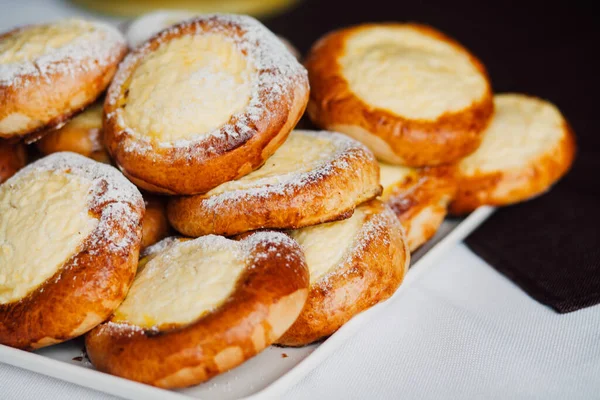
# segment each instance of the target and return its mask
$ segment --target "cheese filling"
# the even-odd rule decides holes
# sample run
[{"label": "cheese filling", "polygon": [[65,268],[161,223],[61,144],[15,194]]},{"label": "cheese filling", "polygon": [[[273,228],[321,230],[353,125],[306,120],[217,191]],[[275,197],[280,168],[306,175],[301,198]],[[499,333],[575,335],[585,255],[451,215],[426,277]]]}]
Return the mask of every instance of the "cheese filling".
[{"label": "cheese filling", "polygon": [[36,171],[15,181],[10,181],[0,186],[0,304],[10,303],[24,297],[61,269],[64,264],[81,249],[82,244],[98,225],[98,220],[88,213],[88,196],[91,186],[91,182],[75,175],[62,173]]},{"label": "cheese filling", "polygon": [[292,231],[290,234],[300,245],[305,255],[306,261],[310,274],[310,285],[314,284],[334,271],[341,266],[347,253],[351,250],[357,236],[364,222],[366,216],[362,210],[358,207],[351,218],[345,220],[316,225]]},{"label": "cheese filling", "polygon": [[31,61],[44,56],[77,40],[85,39],[86,36],[93,32],[94,27],[91,23],[79,20],[68,20],[56,24],[38,25],[24,28],[12,35],[4,39],[0,40],[0,64],[10,64]]},{"label": "cheese filling", "polygon": [[222,35],[212,34],[203,35],[186,35],[161,44],[158,49],[148,54],[133,72],[125,101],[126,106],[123,115],[126,125],[138,134],[163,142],[168,142],[205,135],[228,122],[233,115],[243,110],[249,104],[257,71],[245,55],[240,51],[232,40]]},{"label": "cheese filling", "polygon": [[409,27],[379,27],[359,30],[346,39],[344,54],[339,61],[344,76],[353,92],[367,104],[411,119],[435,119],[448,112],[458,111],[469,106],[484,95],[487,87],[485,78],[473,64],[468,55],[458,50],[444,41],[434,38]]},{"label": "cheese filling", "polygon": [[492,172],[523,167],[538,157],[553,150],[560,142],[564,135],[564,120],[557,108],[553,105],[541,100],[518,95],[507,94],[495,96],[495,114],[484,134],[481,146],[473,153],[461,161],[459,165],[461,172],[466,175],[474,175],[481,172]]},{"label": "cheese filling", "polygon": [[412,168],[387,164],[380,162],[380,182],[383,187],[384,192],[383,195],[384,198],[389,190],[393,188],[396,184],[401,183],[411,176],[415,176],[417,172]]},{"label": "cheese filling", "polygon": [[114,314],[112,321],[130,323],[143,328],[150,328],[166,324],[186,325],[193,322],[220,306],[233,292],[239,278],[246,267],[245,258],[247,257],[241,243],[218,236],[210,235],[194,240],[178,243],[168,247],[161,253],[151,258],[138,274],[125,300]]},{"label": "cheese filling", "polygon": [[290,135],[286,141],[262,167],[239,179],[225,183],[208,192],[206,196],[214,196],[228,191],[243,190],[263,186],[286,182],[301,174],[317,169],[326,162],[328,162],[336,150],[334,143],[328,139],[294,131]]}]

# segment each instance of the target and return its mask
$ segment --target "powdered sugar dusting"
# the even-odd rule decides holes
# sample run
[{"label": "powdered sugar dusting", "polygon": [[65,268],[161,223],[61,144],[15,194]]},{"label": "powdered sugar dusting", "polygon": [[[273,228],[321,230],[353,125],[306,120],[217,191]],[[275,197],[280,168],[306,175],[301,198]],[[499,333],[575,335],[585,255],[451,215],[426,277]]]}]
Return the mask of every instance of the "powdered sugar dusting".
[{"label": "powdered sugar dusting", "polygon": [[156,243],[152,245],[147,247],[141,252],[140,257],[141,258],[153,255],[166,251],[170,247],[180,242],[183,238],[172,236],[163,239]]},{"label": "powdered sugar dusting", "polygon": [[131,337],[148,332],[151,333],[159,333],[158,329],[145,329],[130,323],[124,322],[119,322],[107,321],[98,328],[105,334],[112,336]]},{"label": "powdered sugar dusting", "polygon": [[199,254],[205,249],[228,251],[234,256],[241,260],[248,261],[248,257],[254,252],[257,246],[262,245],[264,246],[266,253],[254,253],[255,258],[250,261],[266,257],[268,253],[284,247],[291,249],[291,254],[287,258],[302,257],[301,252],[296,242],[286,234],[276,231],[258,231],[239,241],[234,240],[218,235],[208,235],[199,237],[195,239],[188,239],[180,237],[168,237],[149,247],[145,250],[142,256],[155,255],[169,251],[175,246],[188,246],[198,248]]},{"label": "powdered sugar dusting", "polygon": [[[356,234],[353,244],[348,250],[342,261],[327,274],[322,277],[318,282],[319,286],[326,287],[331,283],[329,281],[331,277],[354,273],[355,272],[352,268],[341,270],[339,269],[343,266],[351,265],[351,259],[356,258],[362,260],[368,259],[366,256],[370,243],[376,240],[382,240],[387,246],[389,243],[389,235],[387,232],[392,229],[396,229],[402,232],[404,231],[399,221],[391,209],[384,205],[381,211],[374,213],[370,212],[367,207],[362,207],[365,211],[365,221],[359,230]],[[404,251],[408,258],[410,254],[406,240],[403,239],[401,244],[404,248]]]},{"label": "powdered sugar dusting", "polygon": [[[100,220],[96,232],[91,243],[93,247],[105,252],[107,248],[110,252],[129,251],[135,241],[140,239],[136,229],[142,219],[138,213],[133,211],[129,203],[119,202],[107,204],[102,210]],[[90,250],[90,254],[93,254],[94,250]]]},{"label": "powdered sugar dusting", "polygon": [[137,65],[150,51],[156,41],[161,44],[191,27],[196,34],[222,34],[231,39],[240,51],[247,55],[257,71],[256,76],[253,80],[250,100],[247,106],[233,116],[227,124],[195,137],[167,142],[152,141],[141,132],[135,132],[125,125],[122,108],[117,108],[106,117],[110,120],[115,119],[117,126],[126,127],[120,134],[129,135],[124,144],[124,150],[128,152],[147,154],[152,151],[153,146],[178,150],[180,157],[206,158],[211,155],[211,149],[192,153],[184,151],[191,145],[199,142],[216,138],[232,146],[246,141],[257,132],[256,123],[267,123],[272,117],[268,104],[278,104],[282,101],[288,101],[290,106],[293,99],[292,93],[297,86],[307,84],[307,72],[287,50],[282,42],[271,32],[255,19],[246,16],[214,14],[204,16],[167,28],[126,57],[109,89],[106,103],[114,109],[118,102],[124,85]]},{"label": "powdered sugar dusting", "polygon": [[264,244],[268,245],[273,244],[279,245],[287,247],[296,247],[297,245],[295,241],[289,236],[281,232],[277,231],[258,231],[251,234],[243,240],[243,243],[249,248],[255,248],[259,244]]},{"label": "powdered sugar dusting", "polygon": [[129,249],[132,243],[137,239],[137,227],[140,222],[140,211],[145,206],[140,191],[116,169],[106,164],[97,162],[75,153],[67,152],[58,152],[43,158],[25,167],[4,183],[8,186],[14,182],[38,171],[50,171],[61,174],[72,173],[92,182],[92,186],[88,194],[88,206],[90,210],[98,210],[100,214],[98,226],[92,235],[92,247],[115,252]]},{"label": "powdered sugar dusting", "polygon": [[242,247],[239,242],[227,238],[222,236],[214,235],[207,235],[191,240],[168,244],[168,239],[163,240],[162,248],[157,249],[162,253],[165,259],[169,259],[169,253],[176,255],[180,253],[179,249],[187,247],[190,247],[197,251],[198,257],[202,257],[203,253],[208,250],[212,252],[227,252],[229,256],[241,261],[245,259]]},{"label": "powdered sugar dusting", "polygon": [[[258,231],[245,238],[242,242],[248,252],[255,250],[259,245],[263,248],[261,252],[253,252],[252,264],[262,259],[266,259],[274,255],[281,260],[280,265],[288,268],[297,266],[299,263],[304,262],[304,255],[298,243],[286,234],[276,231]],[[282,248],[286,248],[285,255],[281,253]]]},{"label": "powdered sugar dusting", "polygon": [[388,207],[384,207],[382,211],[375,214],[371,214],[361,229],[354,244],[352,252],[354,255],[358,255],[358,259],[363,259],[368,244],[381,237],[385,244],[389,244],[389,239],[385,232],[390,229],[396,228],[402,231],[402,228],[396,216]]},{"label": "powdered sugar dusting", "polygon": [[[284,174],[277,176],[277,183],[261,184],[261,180],[257,180],[255,185],[249,188],[225,191],[213,196],[209,192],[203,202],[203,207],[212,209],[217,213],[224,212],[230,207],[232,202],[248,202],[258,198],[264,198],[275,195],[286,195],[293,196],[300,189],[311,183],[321,181],[332,175],[343,173],[348,174],[360,173],[360,171],[353,171],[350,167],[354,159],[371,159],[372,163],[376,162],[372,153],[361,143],[349,137],[339,133],[323,131],[305,131],[299,130],[291,132],[291,135],[305,135],[310,137],[326,139],[331,142],[335,151],[322,153],[321,161],[317,167],[311,170],[300,173],[296,172]],[[219,188],[214,189],[218,192]]]},{"label": "powdered sugar dusting", "polygon": [[[70,19],[47,25],[60,25],[80,30],[85,33],[57,48],[49,48],[38,56],[30,60],[24,59],[17,62],[10,62],[0,63],[0,86],[25,87],[32,81],[43,80],[49,82],[55,74],[75,76],[84,71],[98,70],[117,62],[122,50],[126,46],[124,38],[117,29],[107,24],[76,19]],[[10,34],[17,34],[33,27],[23,27],[15,30]]]}]

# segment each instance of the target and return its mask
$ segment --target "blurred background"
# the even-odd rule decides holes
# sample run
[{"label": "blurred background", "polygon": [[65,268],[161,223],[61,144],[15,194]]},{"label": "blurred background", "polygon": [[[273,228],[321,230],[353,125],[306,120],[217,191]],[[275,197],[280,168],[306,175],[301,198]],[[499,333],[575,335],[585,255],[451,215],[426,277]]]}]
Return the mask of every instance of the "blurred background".
[{"label": "blurred background", "polygon": [[212,13],[216,12],[227,13],[240,13],[253,15],[258,17],[269,15],[273,15],[284,10],[298,0],[128,0],[124,1],[120,0],[71,0],[76,4],[80,5],[85,8],[117,16],[132,17],[145,13],[159,9],[183,9],[196,12],[205,13]]}]

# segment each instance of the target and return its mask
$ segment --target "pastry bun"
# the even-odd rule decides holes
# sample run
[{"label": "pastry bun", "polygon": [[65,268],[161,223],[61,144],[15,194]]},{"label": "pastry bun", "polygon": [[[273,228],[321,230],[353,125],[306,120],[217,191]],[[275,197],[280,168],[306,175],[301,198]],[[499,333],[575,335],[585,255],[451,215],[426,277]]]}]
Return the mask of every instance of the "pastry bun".
[{"label": "pastry bun", "polygon": [[319,40],[310,51],[304,63],[309,73],[311,89],[308,113],[315,124],[322,128],[345,133],[365,143],[378,158],[392,164],[419,167],[451,163],[473,152],[480,145],[481,135],[493,112],[492,91],[484,66],[460,44],[433,28],[415,24],[386,23],[360,25],[332,32]]},{"label": "pastry bun", "polygon": [[24,136],[26,141],[31,142],[42,136],[53,128],[60,127],[74,115],[95,101],[108,85],[127,50],[124,38],[115,28],[105,24],[75,19],[71,19],[44,25],[32,25],[15,29],[0,36],[0,137],[11,138]]},{"label": "pastry bun", "polygon": [[166,213],[166,206],[164,198],[158,196],[148,195],[144,195],[144,202],[146,211],[142,223],[142,233],[141,250],[142,250],[160,241],[168,236],[170,228]]},{"label": "pastry bun", "polygon": [[310,292],[304,309],[294,324],[277,342],[282,345],[299,346],[311,343],[332,334],[355,315],[391,296],[402,282],[410,262],[410,254],[404,236],[402,228],[393,212],[381,202],[375,200],[358,207],[353,216],[346,220],[313,226],[290,232],[291,236],[299,243],[305,253],[307,265],[310,272]]},{"label": "pastry bun", "polygon": [[211,235],[191,240],[166,239],[147,250],[145,257],[140,260],[140,271],[126,299],[109,321],[99,326],[86,336],[87,355],[98,370],[159,387],[170,388],[190,386],[207,380],[238,365],[264,349],[280,337],[296,319],[306,301],[309,279],[304,257],[298,245],[285,234],[276,232],[257,232],[237,241]]},{"label": "pastry bun", "polygon": [[383,192],[380,198],[391,208],[399,219],[405,231],[409,249],[413,252],[434,236],[447,214],[449,204],[455,195],[457,186],[453,167],[432,167],[419,169],[380,163],[380,173]]},{"label": "pastry bun", "polygon": [[483,205],[503,206],[527,200],[545,192],[569,170],[575,157],[576,149],[575,136],[568,123],[560,112],[553,104],[537,98],[520,94],[500,94],[495,96],[496,113],[489,127],[485,130],[482,145],[476,152],[461,161],[457,166],[458,190],[456,197],[450,206],[450,211],[457,215],[468,213]]},{"label": "pastry bun", "polygon": [[139,187],[152,192],[186,195],[204,193],[225,182],[242,177],[261,166],[285,140],[303,113],[308,99],[308,80],[305,70],[270,31],[253,18],[244,16],[207,15],[181,23],[163,31],[132,52],[120,66],[115,79],[110,86],[105,105],[105,140],[110,153],[119,167]]},{"label": "pastry bun", "polygon": [[47,134],[35,143],[38,149],[44,156],[55,152],[68,151],[77,153],[100,162],[110,163],[110,158],[104,146],[102,126],[103,112],[102,104],[98,103],[89,107],[69,121],[62,127]]},{"label": "pastry bun", "polygon": [[145,209],[140,192],[114,168],[73,153],[56,153],[29,165],[0,186],[0,241],[2,249],[0,260],[0,343],[14,347],[31,350],[68,340],[84,333],[108,318],[125,297],[135,275],[141,236],[141,220]]},{"label": "pastry bun", "polygon": [[198,236],[208,234],[219,234],[228,236],[248,231],[265,228],[280,229],[293,229],[348,217],[357,205],[380,194],[378,165],[372,153],[360,143],[340,133],[295,130],[263,167],[237,180],[225,183],[203,195],[185,196],[171,199],[168,205],[168,216],[172,226],[180,232],[189,236]]}]

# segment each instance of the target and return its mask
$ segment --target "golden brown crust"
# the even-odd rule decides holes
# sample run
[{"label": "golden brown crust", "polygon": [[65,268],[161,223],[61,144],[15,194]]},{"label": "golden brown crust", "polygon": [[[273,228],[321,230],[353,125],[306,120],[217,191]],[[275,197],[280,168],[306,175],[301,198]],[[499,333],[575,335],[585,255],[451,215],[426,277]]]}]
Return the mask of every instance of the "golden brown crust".
[{"label": "golden brown crust", "polygon": [[167,219],[165,199],[158,196],[146,195],[144,196],[145,208],[145,214],[142,223],[142,238],[140,251],[154,244],[168,236],[170,227]]},{"label": "golden brown crust", "polygon": [[5,181],[26,165],[27,161],[27,154],[25,145],[22,143],[10,143],[5,140],[0,139],[0,184]]},{"label": "golden brown crust", "polygon": [[[44,125],[38,128],[29,131],[20,135],[2,135],[0,132],[0,138],[3,137],[10,141],[21,141],[28,145],[36,142],[56,129],[59,129],[65,125],[69,120],[77,115],[81,112],[88,106],[88,103],[76,109],[74,109],[52,119]],[[106,87],[110,81],[110,80],[106,82]]]},{"label": "golden brown crust", "polygon": [[63,127],[53,130],[45,135],[35,143],[38,149],[43,155],[48,155],[57,152],[68,151],[77,153],[100,162],[110,163],[110,157],[104,146],[102,126],[102,107],[93,105],[94,109],[88,111],[92,113],[98,113],[97,120],[89,118],[83,119],[87,110],[67,122]]},{"label": "golden brown crust", "polygon": [[311,285],[309,296],[303,311],[293,325],[276,343],[288,346],[302,346],[316,341],[332,334],[355,315],[390,297],[402,282],[410,262],[410,255],[401,226],[392,211],[380,201],[374,200],[361,206],[368,214],[352,248],[343,262],[337,269]]},{"label": "golden brown crust", "polygon": [[[0,137],[7,138],[23,137],[27,143],[33,142],[51,131],[62,126],[73,116],[95,101],[107,87],[116,72],[118,64],[126,54],[127,48],[123,38],[110,31],[110,39],[95,36],[95,40],[104,40],[113,46],[97,53],[91,52],[87,58],[80,54],[76,57],[69,57],[53,62],[42,70],[42,68],[21,74],[11,79],[0,79],[0,122],[15,114],[25,116],[30,120],[24,128],[0,130]],[[0,36],[1,40],[22,30],[28,28],[18,28]],[[98,46],[98,43],[90,43],[89,46]]]},{"label": "golden brown crust", "polygon": [[395,183],[392,187],[384,188],[384,193],[381,198],[394,212],[404,228],[409,249],[413,252],[434,236],[447,214],[449,204],[456,194],[457,186],[454,167],[430,167],[416,171],[415,175],[408,175],[404,181]]},{"label": "golden brown crust", "polygon": [[[222,183],[241,177],[260,167],[285,140],[304,112],[308,99],[308,81],[305,71],[285,49],[275,36],[264,42],[259,41],[250,43],[246,36],[250,30],[256,30],[259,24],[248,17],[236,17],[213,16],[199,18],[179,24],[162,32],[131,53],[120,67],[116,77],[111,85],[105,104],[105,138],[108,149],[119,167],[136,185],[151,192],[171,194],[196,194],[206,192]],[[184,145],[174,145],[152,142],[135,134],[127,127],[120,116],[126,103],[128,80],[145,56],[155,50],[164,42],[186,35],[196,34],[200,32],[214,32],[231,37],[250,46],[271,46],[271,40],[277,41],[276,51],[280,51],[291,67],[282,72],[275,65],[258,69],[258,79],[262,82],[283,73],[280,89],[277,93],[265,84],[259,85],[257,96],[260,106],[264,111],[263,118],[253,118],[248,111],[234,116],[214,133],[189,141]],[[273,51],[270,47],[259,51]],[[261,26],[258,30],[267,29]]]},{"label": "golden brown crust", "polygon": [[[136,272],[141,235],[141,221],[144,211],[143,200],[135,188],[122,177],[113,180],[118,172],[111,167],[112,172],[105,170],[98,176],[92,166],[94,162],[72,153],[57,153],[28,166],[29,171],[38,168],[50,168],[57,171],[64,170],[94,181],[95,201],[89,205],[89,212],[100,219],[98,226],[84,242],[80,251],[69,259],[53,276],[20,300],[0,305],[0,343],[13,347],[30,350],[65,341],[83,334],[106,319],[123,300],[132,282]],[[114,193],[115,187],[125,191],[120,194]],[[129,185],[125,190],[122,184]]]},{"label": "golden brown crust", "polygon": [[502,171],[491,173],[483,173],[472,176],[466,176],[458,173],[458,189],[455,199],[450,203],[449,212],[454,215],[463,215],[470,212],[483,205],[504,206],[528,200],[542,194],[548,190],[569,171],[576,155],[576,142],[575,135],[569,124],[565,120],[564,125],[564,135],[559,144],[550,152],[546,153],[535,159],[529,161],[525,167],[514,170]]},{"label": "golden brown crust", "polygon": [[260,239],[264,232],[251,234],[244,239],[252,243],[254,257],[239,280],[236,289],[229,299],[213,312],[186,326],[164,328],[159,331],[145,330],[126,324],[105,323],[97,327],[86,336],[86,352],[98,370],[152,385],[167,388],[183,387],[197,384],[234,367],[261,351],[282,335],[300,312],[307,297],[309,278],[303,255],[297,244],[282,234],[277,234],[278,240]]},{"label": "golden brown crust", "polygon": [[[384,156],[378,151],[376,155],[392,163],[417,167],[451,163],[473,152],[481,143],[481,131],[486,127],[493,112],[493,96],[487,73],[482,63],[457,42],[444,34],[430,27],[417,24],[391,24],[365,24],[332,32],[319,40],[310,51],[305,62],[311,86],[310,100],[307,111],[314,123],[325,129],[336,130],[356,136],[353,131],[359,130],[364,133],[374,135],[390,147],[394,154],[394,160]],[[450,44],[457,50],[468,55],[472,63],[487,80],[487,88],[483,97],[463,110],[446,113],[434,120],[409,119],[382,109],[375,108],[367,104],[353,93],[343,75],[338,59],[343,55],[345,41],[348,36],[358,31],[381,26],[406,26]]]},{"label": "golden brown crust", "polygon": [[[218,234],[228,236],[262,228],[279,229],[294,229],[340,219],[351,215],[356,206],[379,195],[382,191],[379,182],[379,167],[371,152],[360,144],[340,134],[325,132],[309,132],[316,136],[328,137],[341,149],[336,152],[336,157],[317,169],[298,175],[298,179],[289,183],[271,184],[246,190],[237,190],[211,196],[211,194],[173,198],[169,201],[167,211],[169,220],[175,229],[188,236],[199,236],[207,234]],[[309,131],[299,131],[292,134],[305,134]]]}]

